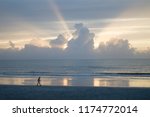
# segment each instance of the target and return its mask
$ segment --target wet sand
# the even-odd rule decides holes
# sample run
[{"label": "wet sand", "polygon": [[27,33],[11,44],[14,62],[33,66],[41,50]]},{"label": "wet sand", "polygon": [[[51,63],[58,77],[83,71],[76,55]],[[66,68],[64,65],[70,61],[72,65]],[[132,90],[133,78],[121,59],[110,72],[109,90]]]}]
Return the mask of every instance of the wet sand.
[{"label": "wet sand", "polygon": [[[96,87],[143,87],[147,88],[146,87],[150,88],[150,78],[145,77],[139,78],[140,77],[135,77],[127,78],[129,77],[113,78],[104,78],[102,77],[98,78],[94,77],[96,78],[88,77],[90,78],[80,77],[77,78],[73,77],[41,77],[40,85],[41,84],[43,86],[75,86]],[[33,86],[37,85],[38,76],[37,78],[33,77],[27,77],[29,78],[23,77],[18,78],[14,77],[9,77],[11,78],[3,77],[5,78],[0,78],[0,85],[25,85],[23,86],[29,85]]]},{"label": "wet sand", "polygon": [[150,100],[150,88],[146,88],[128,87],[86,87],[64,86],[31,86],[13,85],[0,85],[0,99],[3,100]]}]

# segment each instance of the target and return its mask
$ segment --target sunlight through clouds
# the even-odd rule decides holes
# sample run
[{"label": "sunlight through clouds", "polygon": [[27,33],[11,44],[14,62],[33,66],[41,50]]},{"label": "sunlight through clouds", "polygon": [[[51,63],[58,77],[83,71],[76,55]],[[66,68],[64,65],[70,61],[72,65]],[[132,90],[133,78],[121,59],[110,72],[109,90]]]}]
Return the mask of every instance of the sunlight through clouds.
[{"label": "sunlight through clouds", "polygon": [[58,35],[63,35],[66,40],[63,46],[56,46],[66,49],[68,45],[67,44],[73,37],[72,33],[75,31],[73,26],[78,23],[82,23],[88,28],[90,32],[95,34],[94,40],[94,44],[95,50],[101,42],[106,42],[113,38],[120,39],[128,39],[131,45],[139,50],[145,50],[150,44],[150,17],[149,13],[150,7],[149,9],[150,0],[111,0],[113,1],[107,0],[103,1],[99,0],[82,0],[84,1],[78,0],[74,1],[66,0],[28,0],[22,1],[18,0],[14,0],[15,2],[8,0],[7,2],[5,1],[1,2],[0,7],[0,48],[10,48],[9,41],[13,42],[17,48],[23,49],[26,44],[30,44],[35,45],[39,47],[51,47],[49,41],[57,39]]},{"label": "sunlight through clouds", "polygon": [[50,6],[58,19],[64,30],[64,33],[65,31],[70,39],[72,35],[72,34],[68,26],[66,21],[65,20],[65,19],[62,14],[60,10],[59,9],[59,8],[57,4],[54,0],[50,0],[50,2],[49,0]]},{"label": "sunlight through clouds", "polygon": [[[134,38],[129,38],[133,35],[135,35],[134,39],[135,38],[137,39],[139,38],[135,36],[140,33],[141,34],[142,32],[141,38],[144,37],[145,33],[150,33],[150,26],[147,24],[150,24],[150,18],[136,18],[132,19],[129,18],[125,19],[121,19],[123,20],[119,19],[117,22],[117,19],[113,20],[108,25],[103,28],[101,28],[99,33],[97,33],[95,41],[95,45],[97,48],[100,42],[105,42],[111,39],[112,38],[124,38],[128,37],[127,39],[132,41],[133,39]],[[141,40],[135,40],[138,41],[144,41],[143,39]]]}]

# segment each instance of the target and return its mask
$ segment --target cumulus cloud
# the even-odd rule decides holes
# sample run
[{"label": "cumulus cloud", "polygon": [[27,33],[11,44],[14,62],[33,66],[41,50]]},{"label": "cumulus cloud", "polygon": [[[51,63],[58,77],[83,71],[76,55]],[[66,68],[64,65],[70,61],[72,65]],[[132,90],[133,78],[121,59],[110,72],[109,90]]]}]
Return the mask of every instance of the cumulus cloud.
[{"label": "cumulus cloud", "polygon": [[102,43],[100,44],[98,49],[97,50],[97,55],[98,53],[99,57],[104,58],[131,58],[133,57],[135,53],[135,49],[132,47],[131,46],[129,42],[127,41],[129,40],[123,39],[112,39],[106,42],[107,43]]},{"label": "cumulus cloud", "polygon": [[18,58],[23,59],[55,59],[63,57],[63,53],[64,53],[62,49],[58,48],[41,47],[35,46],[30,44],[26,44],[24,48],[23,49],[19,51],[19,55]]},{"label": "cumulus cloud", "polygon": [[90,57],[92,53],[94,46],[94,33],[91,33],[87,27],[85,27],[81,22],[80,24],[76,24],[75,26],[76,30],[73,34],[73,38],[68,42],[68,46],[66,50],[69,56],[72,57],[76,57],[74,58],[78,57],[77,58],[82,56],[83,58],[83,56],[86,57]]},{"label": "cumulus cloud", "polygon": [[53,48],[64,48],[66,43],[67,43],[67,39],[61,34],[59,35],[58,36],[56,39],[50,41],[50,46]]},{"label": "cumulus cloud", "polygon": [[[25,45],[23,49],[19,50],[20,49],[13,49],[15,48],[15,44],[14,43],[10,41],[9,43],[11,48],[5,49],[0,49],[0,59],[59,59],[71,58],[76,59],[76,58],[83,59],[89,59],[94,58],[92,59],[109,58],[150,58],[150,49],[146,49],[148,50],[143,52],[139,52],[136,50],[137,49],[132,47],[127,39],[112,39],[108,41],[105,43],[100,43],[99,47],[96,49],[94,49],[94,38],[95,34],[90,32],[90,31],[87,27],[80,23],[75,25],[75,30],[73,33],[73,37],[68,41],[63,35],[59,35],[56,39],[50,41],[50,42],[39,39],[33,39],[30,43]],[[44,47],[44,43],[49,45]],[[65,49],[61,49],[66,45],[67,45]]]}]

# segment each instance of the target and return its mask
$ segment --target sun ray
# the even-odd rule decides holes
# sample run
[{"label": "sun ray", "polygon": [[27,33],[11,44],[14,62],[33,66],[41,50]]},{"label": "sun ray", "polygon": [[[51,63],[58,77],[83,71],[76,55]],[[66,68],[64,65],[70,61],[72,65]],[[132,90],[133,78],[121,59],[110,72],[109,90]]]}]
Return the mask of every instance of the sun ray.
[{"label": "sun ray", "polygon": [[58,19],[66,33],[67,33],[68,37],[72,36],[72,35],[71,31],[70,31],[68,26],[66,22],[64,17],[63,16],[57,4],[55,4],[57,3],[52,0],[50,0],[50,6]]}]

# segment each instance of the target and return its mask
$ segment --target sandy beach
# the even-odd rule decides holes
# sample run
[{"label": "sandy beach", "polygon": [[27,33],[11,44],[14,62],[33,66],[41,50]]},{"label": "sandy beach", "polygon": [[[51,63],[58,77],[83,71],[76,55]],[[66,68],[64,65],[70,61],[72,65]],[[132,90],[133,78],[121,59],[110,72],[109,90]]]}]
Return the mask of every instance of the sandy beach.
[{"label": "sandy beach", "polygon": [[62,86],[30,86],[12,85],[0,85],[0,99],[3,100],[149,100],[150,98],[150,88],[145,88],[127,87],[82,87],[66,86],[68,87]]}]

